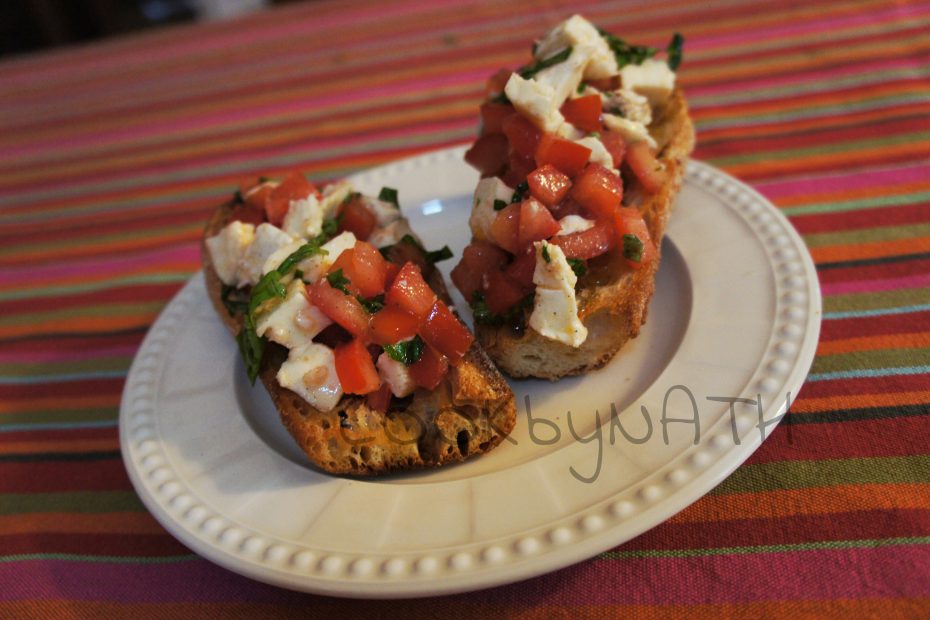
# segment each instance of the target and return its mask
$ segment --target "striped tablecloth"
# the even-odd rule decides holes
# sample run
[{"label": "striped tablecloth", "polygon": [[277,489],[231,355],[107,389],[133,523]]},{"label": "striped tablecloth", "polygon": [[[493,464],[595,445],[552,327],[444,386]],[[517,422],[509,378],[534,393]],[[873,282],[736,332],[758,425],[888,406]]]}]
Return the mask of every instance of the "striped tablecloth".
[{"label": "striped tablecloth", "polygon": [[[289,6],[240,21],[178,28],[0,64],[0,617],[248,617],[360,612],[453,618],[492,613],[544,618],[638,612],[647,617],[930,617],[930,3],[875,0],[838,3],[656,0],[585,5],[553,0],[496,2],[330,1]],[[675,29],[688,37],[681,79],[689,95],[700,138],[696,155],[752,184],[783,210],[804,237],[818,266],[825,312],[818,357],[788,419],[749,461],[707,497],[643,536],[584,563],[529,581],[470,595],[405,602],[345,601],[289,592],[247,580],[200,559],[166,533],[141,506],[123,470],[117,437],[118,401],[131,358],[156,315],[198,267],[198,239],[205,216],[245,174],[302,168],[317,180],[330,179],[404,156],[466,141],[473,135],[484,78],[496,69],[524,62],[529,40],[575,9],[614,32],[661,45]]]}]

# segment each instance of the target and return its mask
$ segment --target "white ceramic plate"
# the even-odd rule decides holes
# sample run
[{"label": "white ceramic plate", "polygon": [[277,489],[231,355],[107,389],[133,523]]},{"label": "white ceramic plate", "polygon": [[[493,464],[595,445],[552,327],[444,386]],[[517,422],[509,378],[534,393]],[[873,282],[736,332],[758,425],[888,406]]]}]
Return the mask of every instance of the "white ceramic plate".
[{"label": "white ceramic plate", "polygon": [[[615,546],[664,521],[709,491],[751,454],[771,428],[808,373],[818,338],[822,305],[815,270],[802,241],[778,210],[753,190],[712,167],[692,161],[665,241],[655,296],[643,332],[600,371],[558,382],[514,381],[519,421],[509,440],[478,460],[440,470],[367,480],[336,477],[313,470],[281,425],[263,387],[250,387],[234,343],[207,301],[202,275],[197,274],[171,302],[149,332],[131,368],[121,403],[120,434],[124,460],[135,488],[150,511],[176,537],[199,554],[237,573],[286,588],[342,596],[389,598],[461,592],[516,581],[572,564]],[[431,248],[449,244],[458,257],[468,240],[468,217],[476,174],[462,163],[462,147],[401,161],[354,177],[358,189],[375,194],[382,185],[396,187],[413,226]],[[761,402],[730,404],[711,398],[741,398]],[[469,315],[461,297],[455,298],[464,317]]]}]

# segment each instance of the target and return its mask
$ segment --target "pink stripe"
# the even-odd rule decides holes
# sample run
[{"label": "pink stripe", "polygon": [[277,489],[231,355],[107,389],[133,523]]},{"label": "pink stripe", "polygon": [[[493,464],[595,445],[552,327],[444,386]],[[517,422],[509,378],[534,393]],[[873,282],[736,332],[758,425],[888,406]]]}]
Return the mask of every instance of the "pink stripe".
[{"label": "pink stripe", "polygon": [[910,277],[878,280],[855,281],[847,282],[821,283],[821,290],[824,295],[834,295],[854,293],[862,293],[926,287],[930,286],[930,273]]},{"label": "pink stripe", "polygon": [[8,353],[0,351],[0,363],[38,363],[88,360],[115,357],[123,357],[128,358],[134,356],[139,347],[135,346],[111,347],[97,346],[92,349],[84,350],[52,350]]},{"label": "pink stripe", "polygon": [[755,187],[769,198],[773,200],[800,195],[823,194],[835,191],[847,191],[879,187],[895,184],[907,184],[927,181],[930,176],[930,161],[923,161],[916,164],[887,168],[876,167],[866,170],[831,172],[825,174],[792,179],[755,182]]}]

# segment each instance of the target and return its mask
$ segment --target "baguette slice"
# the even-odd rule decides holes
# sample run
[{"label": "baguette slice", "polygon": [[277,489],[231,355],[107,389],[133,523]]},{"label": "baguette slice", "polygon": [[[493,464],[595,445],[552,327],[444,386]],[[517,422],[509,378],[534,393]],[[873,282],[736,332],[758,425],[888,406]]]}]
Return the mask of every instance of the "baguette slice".
[{"label": "baguette slice", "polygon": [[[590,262],[588,275],[580,279],[576,291],[580,318],[588,330],[588,337],[578,349],[547,338],[528,328],[518,332],[507,326],[475,325],[477,339],[500,369],[515,378],[534,377],[556,380],[562,377],[581,374],[605,365],[625,343],[639,334],[641,325],[645,322],[648,306],[653,294],[660,256],[648,265],[634,271],[624,268],[614,251]],[[657,193],[649,194],[634,185],[626,185],[625,192],[634,197],[660,254],[660,246],[675,199],[680,189],[688,157],[694,146],[694,131],[683,92],[677,87],[652,123],[650,131],[659,145],[658,160],[666,167],[668,182]]]},{"label": "baguette slice", "polygon": [[[492,449],[511,431],[515,423],[515,401],[511,389],[477,343],[473,343],[458,367],[451,367],[442,383],[433,391],[419,389],[384,413],[371,409],[363,397],[345,394],[336,407],[329,411],[317,410],[295,393],[278,385],[276,373],[287,357],[287,349],[270,341],[266,346],[259,377],[270,395],[286,428],[314,465],[330,473],[369,476],[395,471],[438,467],[477,456]],[[201,253],[208,295],[217,313],[234,336],[243,326],[243,315],[230,316],[222,301],[222,283],[213,265],[206,245],[202,244]],[[228,223],[234,204],[230,202],[219,207],[209,219],[204,232],[203,241],[219,232]],[[439,271],[433,268],[426,280],[445,303],[451,303]]]}]

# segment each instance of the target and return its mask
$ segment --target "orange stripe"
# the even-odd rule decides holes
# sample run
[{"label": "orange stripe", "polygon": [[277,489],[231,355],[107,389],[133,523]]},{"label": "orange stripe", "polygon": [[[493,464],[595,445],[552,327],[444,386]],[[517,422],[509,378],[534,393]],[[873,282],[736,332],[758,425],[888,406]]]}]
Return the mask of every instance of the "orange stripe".
[{"label": "orange stripe", "polygon": [[896,195],[905,195],[930,190],[930,181],[901,184],[892,184],[822,193],[806,194],[800,194],[779,198],[779,205],[783,207],[801,206],[813,203],[828,202],[836,202],[857,199],[879,197],[886,197],[890,198]]},{"label": "orange stripe", "polygon": [[5,454],[59,453],[70,452],[110,451],[119,449],[119,438],[84,440],[70,438],[66,440],[55,440],[0,443],[1,451]]},{"label": "orange stripe", "polygon": [[791,405],[791,414],[798,414],[847,409],[857,409],[875,407],[887,407],[930,403],[930,390],[924,391],[898,392],[875,394],[847,394],[839,396],[800,399]]},{"label": "orange stripe", "polygon": [[162,534],[166,532],[147,511],[140,512],[83,514],[79,513],[32,513],[0,516],[0,531],[7,535],[37,533],[96,534]]},{"label": "orange stripe", "polygon": [[82,409],[112,407],[118,406],[120,402],[120,394],[90,394],[78,396],[71,396],[63,398],[54,396],[42,397],[31,397],[25,401],[14,401],[9,398],[0,401],[0,414],[63,409],[73,410]]},{"label": "orange stripe", "polygon": [[930,332],[921,332],[917,333],[902,333],[852,338],[832,341],[820,341],[817,350],[817,355],[828,355],[852,352],[885,349],[899,349],[922,348],[930,346]]},{"label": "orange stripe", "polygon": [[839,514],[850,511],[902,509],[930,509],[930,484],[913,483],[909,484],[865,484],[716,495],[708,495],[670,519],[670,523],[711,522],[722,520],[787,518],[802,515]]},{"label": "orange stripe", "polygon": [[901,255],[930,251],[930,237],[920,237],[891,241],[882,241],[876,242],[811,248],[810,252],[815,262],[819,263],[834,262],[859,259]]},{"label": "orange stripe", "polygon": [[31,323],[0,328],[0,339],[17,338],[29,336],[52,334],[66,332],[71,335],[81,335],[111,332],[115,330],[123,330],[149,327],[157,316],[157,312],[147,312],[147,313],[130,316],[80,317],[70,318],[66,321],[61,317]]}]

